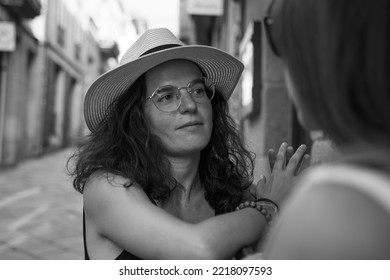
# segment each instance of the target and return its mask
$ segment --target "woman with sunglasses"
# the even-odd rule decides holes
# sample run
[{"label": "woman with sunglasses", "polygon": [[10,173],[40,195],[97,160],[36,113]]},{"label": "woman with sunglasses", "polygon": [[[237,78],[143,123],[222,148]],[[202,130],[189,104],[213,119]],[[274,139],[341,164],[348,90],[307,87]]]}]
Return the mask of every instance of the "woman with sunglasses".
[{"label": "woman with sunglasses", "polygon": [[[85,99],[84,114],[87,125],[91,132],[88,141],[74,157],[76,164],[73,171],[75,189],[83,193],[84,209],[84,243],[86,259],[224,259],[234,257],[241,248],[255,243],[264,233],[277,213],[277,205],[289,188],[281,183],[268,188],[259,183],[252,198],[248,191],[252,183],[253,157],[244,147],[240,140],[234,122],[228,113],[227,101],[238,81],[244,66],[233,57],[215,48],[203,46],[186,46],[166,29],[150,29],[141,36],[124,55],[119,66],[98,78],[88,90]],[[295,169],[303,156],[305,149],[298,149],[286,167],[282,164],[288,155],[287,144],[282,144],[275,167]],[[294,177],[292,171],[287,178]],[[285,177],[274,180],[284,181]]]},{"label": "woman with sunglasses", "polygon": [[284,63],[286,82],[290,96],[298,111],[300,123],[310,130],[324,130],[336,144],[340,157],[335,163],[322,165],[312,169],[299,179],[292,194],[283,206],[283,211],[265,248],[265,258],[276,259],[390,259],[390,84],[389,80],[390,72],[390,2],[386,0],[357,0],[353,1],[333,0],[275,0],[271,5],[264,23],[271,47]]}]

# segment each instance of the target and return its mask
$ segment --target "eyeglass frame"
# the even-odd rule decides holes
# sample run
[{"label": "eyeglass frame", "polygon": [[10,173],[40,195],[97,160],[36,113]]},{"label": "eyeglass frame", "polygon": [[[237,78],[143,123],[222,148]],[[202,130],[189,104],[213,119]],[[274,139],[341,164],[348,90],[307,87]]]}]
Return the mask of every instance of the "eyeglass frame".
[{"label": "eyeglass frame", "polygon": [[[206,77],[202,77],[193,80],[188,83],[187,86],[182,87],[178,87],[171,85],[167,85],[161,86],[156,88],[151,95],[144,100],[144,102],[145,102],[151,98],[152,102],[156,107],[156,108],[162,112],[169,113],[177,111],[180,107],[182,103],[182,96],[181,91],[182,89],[186,89],[187,93],[189,93],[193,101],[198,104],[204,104],[206,103],[199,102],[193,97],[191,91],[189,90],[191,85],[196,81],[201,80],[204,85],[204,88],[206,92],[207,99],[210,103],[213,98],[214,98],[215,94],[215,84],[213,81]],[[168,86],[170,86],[178,90],[178,94],[180,94],[180,100],[178,105],[176,109],[169,111],[165,111],[163,110],[154,102],[153,97],[156,96],[158,90]],[[207,92],[211,86],[213,90],[210,98],[209,99]],[[208,88],[207,84],[211,84]]]},{"label": "eyeglass frame", "polygon": [[271,50],[276,57],[281,57],[281,54],[276,45],[272,35],[272,27],[274,23],[274,19],[273,16],[271,16],[274,4],[277,1],[273,0],[268,7],[266,14],[263,19],[263,23],[266,36]]}]

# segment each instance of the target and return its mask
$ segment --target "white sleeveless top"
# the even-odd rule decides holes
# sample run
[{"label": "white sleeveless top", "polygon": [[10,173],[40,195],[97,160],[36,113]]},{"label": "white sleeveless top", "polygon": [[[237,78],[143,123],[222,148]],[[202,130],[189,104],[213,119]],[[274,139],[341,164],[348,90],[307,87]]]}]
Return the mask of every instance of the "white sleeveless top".
[{"label": "white sleeveless top", "polygon": [[367,168],[349,165],[337,165],[323,165],[313,168],[301,178],[299,186],[298,193],[302,192],[317,185],[323,185],[323,183],[327,183],[340,185],[340,187],[352,188],[371,198],[390,214],[390,174],[381,173]]},{"label": "white sleeveless top", "polygon": [[[296,183],[296,188],[291,195],[291,199],[286,202],[285,209],[294,204],[296,199],[297,199],[305,192],[313,188],[319,187],[323,187],[324,183],[331,185],[336,185],[347,188],[351,188],[369,197],[379,205],[385,211],[390,215],[390,174],[381,173],[367,168],[350,165],[335,164],[335,165],[322,164],[317,167],[312,167],[306,174],[302,174]],[[263,252],[258,252],[248,256],[244,259],[263,259]]]}]

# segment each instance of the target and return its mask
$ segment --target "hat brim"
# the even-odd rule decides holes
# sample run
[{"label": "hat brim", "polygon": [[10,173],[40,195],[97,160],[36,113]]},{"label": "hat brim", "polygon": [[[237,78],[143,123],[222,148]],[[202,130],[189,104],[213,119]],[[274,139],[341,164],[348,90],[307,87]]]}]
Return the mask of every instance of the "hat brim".
[{"label": "hat brim", "polygon": [[97,127],[105,118],[109,107],[112,102],[122,94],[126,92],[137,79],[143,74],[152,68],[164,62],[176,59],[182,59],[191,61],[197,64],[208,78],[214,82],[217,90],[228,100],[238,82],[244,68],[243,64],[231,55],[216,48],[207,46],[191,45],[193,46],[179,46],[155,52],[141,57],[136,60],[121,65],[114,69],[109,71],[97,78],[87,91],[84,102],[84,114],[86,123],[91,132],[95,131]]}]

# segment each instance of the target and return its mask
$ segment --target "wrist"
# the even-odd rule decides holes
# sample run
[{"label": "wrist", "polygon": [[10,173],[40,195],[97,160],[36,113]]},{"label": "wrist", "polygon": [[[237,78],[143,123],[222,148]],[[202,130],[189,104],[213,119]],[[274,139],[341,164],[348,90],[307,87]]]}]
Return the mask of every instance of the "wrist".
[{"label": "wrist", "polygon": [[247,208],[253,208],[260,212],[264,217],[266,220],[268,225],[271,226],[273,222],[277,217],[279,212],[279,208],[277,204],[271,200],[263,198],[262,198],[251,201],[246,201],[241,203],[236,207],[235,211],[241,210]]},{"label": "wrist", "polygon": [[270,199],[266,198],[259,198],[254,201],[256,202],[260,202],[268,208],[272,208],[272,211],[277,213],[276,214],[280,213],[279,212],[279,205],[274,201]]}]

